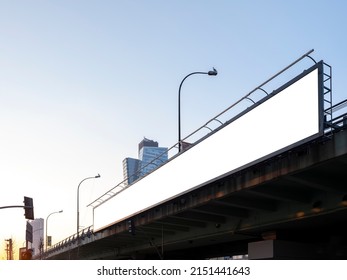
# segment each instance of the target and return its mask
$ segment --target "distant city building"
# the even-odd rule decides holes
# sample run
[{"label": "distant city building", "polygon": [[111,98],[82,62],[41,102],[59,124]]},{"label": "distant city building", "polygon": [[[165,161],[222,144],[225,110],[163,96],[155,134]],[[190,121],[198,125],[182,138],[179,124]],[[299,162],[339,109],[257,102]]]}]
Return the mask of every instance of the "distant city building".
[{"label": "distant city building", "polygon": [[145,138],[138,144],[138,159],[130,158],[125,158],[123,161],[123,176],[126,181],[126,185],[132,183],[141,177],[145,175],[150,172],[164,163],[168,160],[168,148],[164,147],[159,147],[158,142]]},{"label": "distant city building", "polygon": [[159,146],[158,142],[148,139],[144,137],[144,138],[138,145],[138,149],[139,153],[142,148],[146,146],[147,147],[157,147]]},{"label": "distant city building", "polygon": [[32,241],[33,241],[31,245],[32,253],[33,256],[38,255],[42,252],[44,244],[44,219],[40,218],[28,222],[32,225]]},{"label": "distant city building", "polygon": [[141,161],[141,176],[143,176],[155,169],[164,163],[168,160],[168,149],[164,147],[159,147],[157,142],[155,142],[157,145],[155,146],[153,145],[153,140],[152,142],[148,141],[148,139],[144,139],[139,145],[139,158]]},{"label": "distant city building", "polygon": [[139,171],[140,165],[141,167],[141,162],[139,159],[129,158],[125,158],[123,161],[123,172],[124,180],[126,180],[125,185],[131,184],[135,181],[140,177]]}]

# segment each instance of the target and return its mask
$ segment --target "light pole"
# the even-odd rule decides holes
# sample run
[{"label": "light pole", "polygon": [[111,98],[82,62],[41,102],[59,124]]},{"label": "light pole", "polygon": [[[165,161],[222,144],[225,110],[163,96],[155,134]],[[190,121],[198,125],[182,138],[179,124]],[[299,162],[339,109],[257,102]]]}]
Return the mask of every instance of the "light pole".
[{"label": "light pole", "polygon": [[178,98],[178,144],[179,152],[180,152],[182,147],[181,134],[181,125],[180,106],[180,102],[181,88],[184,81],[190,76],[196,74],[205,74],[211,76],[216,76],[218,73],[216,69],[214,67],[213,70],[212,70],[208,72],[193,72],[184,77],[184,78],[181,82],[179,87]]},{"label": "light pole", "polygon": [[93,177],[88,177],[82,180],[79,184],[77,190],[77,241],[78,243],[79,231],[79,190],[80,186],[82,183],[83,182],[88,179],[100,178],[100,174],[97,175]]},{"label": "light pole", "polygon": [[47,253],[48,241],[48,218],[52,215],[57,213],[61,213],[64,211],[62,210],[59,211],[50,213],[47,217],[46,220],[46,239],[45,250]]}]

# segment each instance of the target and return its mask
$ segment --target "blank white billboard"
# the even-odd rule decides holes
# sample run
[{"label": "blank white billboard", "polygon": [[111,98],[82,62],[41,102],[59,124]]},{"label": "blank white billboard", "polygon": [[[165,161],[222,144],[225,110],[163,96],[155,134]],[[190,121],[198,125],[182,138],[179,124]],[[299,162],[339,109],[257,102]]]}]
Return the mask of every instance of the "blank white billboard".
[{"label": "blank white billboard", "polygon": [[99,230],[182,194],[202,186],[224,175],[232,173],[239,169],[257,161],[262,160],[296,144],[306,141],[321,134],[321,121],[322,113],[320,97],[320,85],[318,73],[318,68],[314,68],[311,72],[294,82],[289,83],[273,96],[251,110],[237,118],[213,134],[165,164],[152,173],[137,182],[104,203],[94,208],[94,231]]}]

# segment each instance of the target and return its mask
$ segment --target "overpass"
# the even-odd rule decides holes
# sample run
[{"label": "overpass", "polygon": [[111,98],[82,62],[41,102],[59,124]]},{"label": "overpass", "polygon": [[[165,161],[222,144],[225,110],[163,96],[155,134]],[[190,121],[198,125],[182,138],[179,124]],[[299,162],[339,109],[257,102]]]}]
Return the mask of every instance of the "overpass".
[{"label": "overpass", "polygon": [[[200,259],[242,255],[252,259],[347,259],[347,237],[344,225],[347,220],[347,190],[346,186],[347,154],[347,113],[333,114],[347,105],[347,99],[333,106],[331,99],[331,72],[323,72],[324,62],[315,63],[315,65],[272,93],[256,102],[249,93],[241,100],[250,99],[254,104],[236,116],[226,121],[206,136],[193,143],[189,148],[175,156],[167,163],[132,185],[128,186],[120,184],[93,202],[95,221],[93,226],[56,244],[43,255],[44,259]],[[287,91],[308,77],[312,73],[318,73],[317,97],[317,117],[313,121],[315,130],[272,150],[272,142],[266,154],[257,154],[259,146],[253,148],[256,156],[239,165],[233,165],[232,158],[220,159],[231,150],[241,148],[245,154],[251,154],[252,147],[247,147],[247,151],[236,145],[229,145],[236,138],[225,132],[236,133],[237,122],[253,114],[260,111],[272,102],[278,107],[276,96],[284,95],[293,96]],[[294,122],[298,130],[306,132],[311,129],[305,111],[312,101],[309,97],[303,111],[284,103],[278,112],[288,115],[282,121]],[[283,141],[288,140],[295,131],[269,125],[270,129],[266,130],[266,135],[253,135],[253,143],[262,142],[257,138],[271,135],[270,140],[278,134],[286,134]],[[160,190],[168,184],[167,180],[185,187],[163,196]],[[211,169],[218,171],[192,186],[188,184],[190,175],[198,180]],[[196,160],[197,155],[205,154],[208,144],[212,142],[213,151],[200,166],[202,159]],[[186,159],[198,168],[187,173],[181,167]],[[219,151],[215,145],[220,138],[231,137]],[[134,196],[131,190],[148,191],[139,199],[131,201]],[[213,166],[226,164],[230,170],[221,170]],[[294,115],[300,115],[301,123],[297,123]],[[247,138],[252,137],[252,129],[248,128],[248,134]],[[251,92],[262,90],[265,83]],[[159,181],[160,174],[164,174],[166,179]],[[184,174],[182,182],[177,174]],[[118,206],[125,201],[129,206]],[[144,184],[146,188],[135,188]],[[156,199],[154,204],[148,197]],[[153,186],[152,182],[158,182],[157,186]],[[189,165],[185,165],[184,169],[189,169]]]}]

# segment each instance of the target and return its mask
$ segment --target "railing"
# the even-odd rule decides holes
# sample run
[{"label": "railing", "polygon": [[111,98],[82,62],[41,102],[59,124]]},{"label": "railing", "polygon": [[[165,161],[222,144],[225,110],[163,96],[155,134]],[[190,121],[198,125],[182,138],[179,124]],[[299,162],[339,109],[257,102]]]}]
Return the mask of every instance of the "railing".
[{"label": "railing", "polygon": [[[331,111],[332,116],[331,121],[332,122],[327,123],[328,127],[326,134],[331,134],[334,132],[347,128],[347,99],[344,100],[332,106],[327,110]],[[335,112],[338,112],[339,110],[340,114],[336,116],[335,117]]]},{"label": "railing", "polygon": [[77,246],[78,242],[78,240],[84,240],[87,238],[91,238],[94,234],[93,230],[93,226],[90,226],[80,231],[77,238],[77,233],[74,234],[57,243],[52,246],[46,251],[44,252],[43,257],[43,258],[47,258],[52,254],[61,250],[68,247],[75,245]]}]

